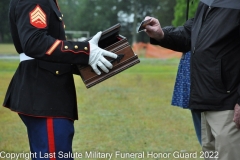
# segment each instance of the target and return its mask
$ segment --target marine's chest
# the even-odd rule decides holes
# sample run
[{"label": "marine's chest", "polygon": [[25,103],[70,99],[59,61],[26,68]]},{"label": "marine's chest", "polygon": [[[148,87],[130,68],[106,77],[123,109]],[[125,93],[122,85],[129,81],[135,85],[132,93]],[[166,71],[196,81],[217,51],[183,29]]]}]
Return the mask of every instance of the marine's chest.
[{"label": "marine's chest", "polygon": [[54,2],[51,7],[50,13],[48,19],[48,25],[49,23],[48,29],[48,33],[53,37],[57,39],[64,40],[66,39],[65,34],[65,27],[63,15]]}]

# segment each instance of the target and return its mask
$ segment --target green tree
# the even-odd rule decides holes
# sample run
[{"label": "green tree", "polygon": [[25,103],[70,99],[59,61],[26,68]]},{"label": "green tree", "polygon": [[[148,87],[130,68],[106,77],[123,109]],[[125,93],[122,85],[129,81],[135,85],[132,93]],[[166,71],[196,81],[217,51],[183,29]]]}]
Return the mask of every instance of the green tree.
[{"label": "green tree", "polygon": [[64,22],[66,25],[66,30],[87,31],[89,31],[91,36],[95,35],[97,32],[106,29],[115,24],[118,23],[118,18],[116,8],[116,4],[117,0],[69,0],[67,1],[59,1],[59,6],[60,4],[61,11],[64,15]]},{"label": "green tree", "polygon": [[[120,23],[122,27],[121,26],[120,34],[124,35],[130,42],[143,41],[149,41],[148,37],[143,33],[136,33],[137,27],[140,23],[147,15],[156,17],[160,20],[162,25],[169,25],[173,18],[174,14],[173,9],[177,0],[149,0],[151,1],[144,0],[66,0],[58,1],[61,11],[64,15],[64,22],[66,25],[66,30],[89,31],[91,36],[95,34],[99,31],[107,28],[115,24]],[[9,0],[0,0],[0,42],[7,42],[11,41],[10,34],[8,19],[8,6]]]},{"label": "green tree", "polygon": [[137,28],[140,23],[147,15],[151,16],[155,16],[159,15],[164,18],[162,18],[163,23],[171,23],[174,14],[173,9],[177,0],[162,0],[164,1],[154,0],[149,1],[143,0],[69,0],[67,1],[59,1],[60,7],[64,15],[64,23],[67,25],[66,30],[74,30],[89,31],[92,36],[101,30],[108,28],[113,25],[119,23],[121,24],[120,34],[124,35],[130,42],[143,41],[147,41],[150,39],[142,33],[137,34],[136,32]]},{"label": "green tree", "polygon": [[9,6],[8,8],[9,2],[9,0],[0,0],[0,43],[6,42],[10,42],[11,40],[10,36],[9,23],[8,16],[8,12]]},{"label": "green tree", "polygon": [[[183,25],[186,20],[187,1],[188,0],[178,0],[174,9],[175,10],[174,14],[174,18],[172,22],[173,25],[176,26]],[[188,15],[188,18],[193,18],[197,8],[199,1],[200,0],[190,0]]]}]

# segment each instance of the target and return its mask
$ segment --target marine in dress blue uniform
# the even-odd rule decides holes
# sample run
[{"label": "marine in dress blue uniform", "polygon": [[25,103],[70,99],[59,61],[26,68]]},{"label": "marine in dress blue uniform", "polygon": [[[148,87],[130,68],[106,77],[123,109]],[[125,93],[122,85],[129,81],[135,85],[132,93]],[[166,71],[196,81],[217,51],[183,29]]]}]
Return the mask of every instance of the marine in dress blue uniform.
[{"label": "marine in dress blue uniform", "polygon": [[[99,52],[101,50],[90,42],[75,42],[66,40],[64,28],[65,28],[63,15],[60,11],[56,0],[11,0],[9,11],[10,27],[13,41],[16,49],[20,56],[20,63],[9,85],[3,105],[4,106],[18,113],[25,124],[27,128],[31,152],[36,152],[38,156],[40,152],[45,153],[57,153],[58,151],[71,152],[71,148],[74,131],[73,122],[78,119],[76,95],[73,74],[79,74],[76,65],[81,64],[102,64],[99,60],[104,59]],[[52,157],[49,156],[45,159],[58,159],[58,156]],[[94,48],[98,52],[90,51]],[[34,159],[38,159],[39,157],[31,157]],[[116,57],[113,53],[111,57]]]}]

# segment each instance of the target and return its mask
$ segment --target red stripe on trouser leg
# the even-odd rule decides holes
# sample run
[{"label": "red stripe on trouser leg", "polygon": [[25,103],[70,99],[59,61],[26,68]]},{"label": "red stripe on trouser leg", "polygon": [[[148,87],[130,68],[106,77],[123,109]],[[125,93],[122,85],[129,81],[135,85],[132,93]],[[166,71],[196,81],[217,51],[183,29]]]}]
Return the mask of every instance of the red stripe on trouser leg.
[{"label": "red stripe on trouser leg", "polygon": [[[49,149],[49,153],[50,153],[52,154],[50,155],[54,155],[55,149],[54,133],[53,123],[53,119],[51,118],[47,118],[47,127],[48,139]],[[56,160],[56,157],[52,156],[51,156],[50,159],[51,160]]]}]

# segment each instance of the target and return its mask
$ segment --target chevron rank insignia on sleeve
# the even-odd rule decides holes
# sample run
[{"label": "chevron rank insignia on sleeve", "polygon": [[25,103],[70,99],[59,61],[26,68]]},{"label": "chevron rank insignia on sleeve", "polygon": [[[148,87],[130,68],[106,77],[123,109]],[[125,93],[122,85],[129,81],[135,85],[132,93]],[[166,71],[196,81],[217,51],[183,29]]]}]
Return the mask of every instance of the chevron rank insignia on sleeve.
[{"label": "chevron rank insignia on sleeve", "polygon": [[45,13],[38,4],[29,14],[30,18],[30,22],[34,27],[39,28],[43,28],[47,27],[47,18]]}]

